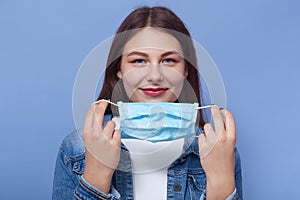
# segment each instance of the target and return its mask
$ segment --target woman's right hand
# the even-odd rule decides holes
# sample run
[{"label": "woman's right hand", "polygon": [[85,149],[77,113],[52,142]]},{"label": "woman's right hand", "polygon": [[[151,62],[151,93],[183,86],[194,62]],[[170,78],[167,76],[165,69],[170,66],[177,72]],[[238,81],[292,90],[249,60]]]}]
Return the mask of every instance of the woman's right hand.
[{"label": "woman's right hand", "polygon": [[98,103],[94,103],[87,112],[82,133],[83,138],[85,145],[86,152],[85,157],[86,161],[84,173],[84,179],[92,185],[97,188],[101,191],[105,193],[109,193],[112,176],[118,164],[120,156],[120,147],[121,135],[119,130],[114,130],[115,124],[112,120],[108,121],[105,127],[103,126],[104,120],[104,114],[108,104],[107,102],[102,102]]}]

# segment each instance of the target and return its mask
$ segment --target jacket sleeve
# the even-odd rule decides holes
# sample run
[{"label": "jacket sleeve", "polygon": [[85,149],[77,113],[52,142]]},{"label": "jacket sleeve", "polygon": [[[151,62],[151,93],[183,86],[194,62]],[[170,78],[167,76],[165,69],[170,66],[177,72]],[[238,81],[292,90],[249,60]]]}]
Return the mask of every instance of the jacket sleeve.
[{"label": "jacket sleeve", "polygon": [[236,194],[236,199],[241,200],[243,200],[243,194],[242,177],[242,169],[240,156],[237,148],[235,148],[235,178]]},{"label": "jacket sleeve", "polygon": [[83,177],[84,176],[80,176],[79,183],[79,185],[75,188],[75,192],[74,194],[77,199],[89,199],[94,200],[103,199],[116,200],[120,199],[120,195],[117,191],[113,186],[111,186],[110,193],[106,194],[89,184]]},{"label": "jacket sleeve", "polygon": [[[228,200],[238,200],[238,195],[236,191],[237,191],[235,187],[235,189],[234,192],[229,196],[225,199]],[[205,192],[201,195],[200,200],[205,200],[206,198],[206,191],[203,191]]]},{"label": "jacket sleeve", "polygon": [[106,194],[100,191],[96,188],[89,184],[83,177],[76,174],[73,171],[72,163],[64,153],[62,146],[57,156],[55,168],[54,178],[53,185],[52,198],[53,200],[78,199],[96,200],[100,199],[104,199],[115,200],[120,199],[120,194],[112,186],[109,194]]}]

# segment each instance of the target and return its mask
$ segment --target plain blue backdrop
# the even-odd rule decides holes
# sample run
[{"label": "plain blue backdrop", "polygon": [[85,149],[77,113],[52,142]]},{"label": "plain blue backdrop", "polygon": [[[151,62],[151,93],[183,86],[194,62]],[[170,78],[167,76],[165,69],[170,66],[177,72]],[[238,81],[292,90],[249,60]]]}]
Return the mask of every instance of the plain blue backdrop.
[{"label": "plain blue backdrop", "polygon": [[0,0],[0,7],[0,122],[1,133],[0,144],[1,159],[0,170],[0,199],[50,199],[55,161],[58,148],[63,138],[75,128],[72,113],[72,91],[77,71],[84,59],[92,49],[102,41],[114,34],[121,21],[135,8],[142,5],[162,5],[171,8],[186,24],[195,40],[201,43],[211,56],[219,68],[225,84],[227,95],[227,107],[234,113],[237,124],[237,144],[240,150],[242,161],[245,199],[297,199],[300,195],[300,174],[299,170],[300,160],[299,108],[300,96],[299,90],[300,58],[299,50],[300,42],[300,5],[298,0],[262,0],[240,1],[236,0],[220,1],[212,0],[208,1],[176,0],[147,1],[137,0],[84,1],[58,0],[47,1],[35,0],[20,1],[12,0]]}]

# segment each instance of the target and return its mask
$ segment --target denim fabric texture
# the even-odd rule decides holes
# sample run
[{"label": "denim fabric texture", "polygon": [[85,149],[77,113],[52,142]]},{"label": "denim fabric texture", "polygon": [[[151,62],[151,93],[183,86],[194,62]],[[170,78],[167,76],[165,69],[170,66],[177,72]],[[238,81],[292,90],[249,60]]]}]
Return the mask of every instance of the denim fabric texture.
[{"label": "denim fabric texture", "polygon": [[[81,199],[86,200],[108,199],[113,200],[117,199],[126,200],[130,200],[134,199],[133,193],[132,174],[130,169],[131,165],[130,158],[128,159],[129,154],[125,146],[123,144],[122,147],[121,156],[119,165],[113,176],[111,186],[110,193],[106,194],[89,184],[83,177],[85,162],[85,149],[80,131],[74,131],[65,138],[60,146],[55,167],[52,197],[53,200]],[[185,146],[185,150],[181,156],[171,164],[168,169],[167,188],[167,200],[194,200],[205,199],[206,181],[206,177],[201,165],[199,157],[198,144],[198,138],[194,138],[192,142]],[[242,179],[241,160],[237,148],[235,148],[235,178],[236,190],[226,199],[237,199],[242,200]],[[111,115],[105,115],[105,123],[111,119]],[[198,128],[197,135],[201,134],[203,131]]]}]

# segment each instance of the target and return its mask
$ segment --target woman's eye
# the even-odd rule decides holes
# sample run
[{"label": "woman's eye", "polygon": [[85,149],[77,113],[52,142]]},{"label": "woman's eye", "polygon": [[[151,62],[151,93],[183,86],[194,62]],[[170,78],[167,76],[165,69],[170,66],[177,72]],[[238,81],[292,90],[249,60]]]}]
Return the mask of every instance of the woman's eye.
[{"label": "woman's eye", "polygon": [[146,61],[142,59],[136,59],[132,61],[133,63],[138,64],[142,64],[146,63]]},{"label": "woman's eye", "polygon": [[165,59],[161,62],[168,64],[175,63],[176,61],[176,60],[171,58],[167,58]]}]

